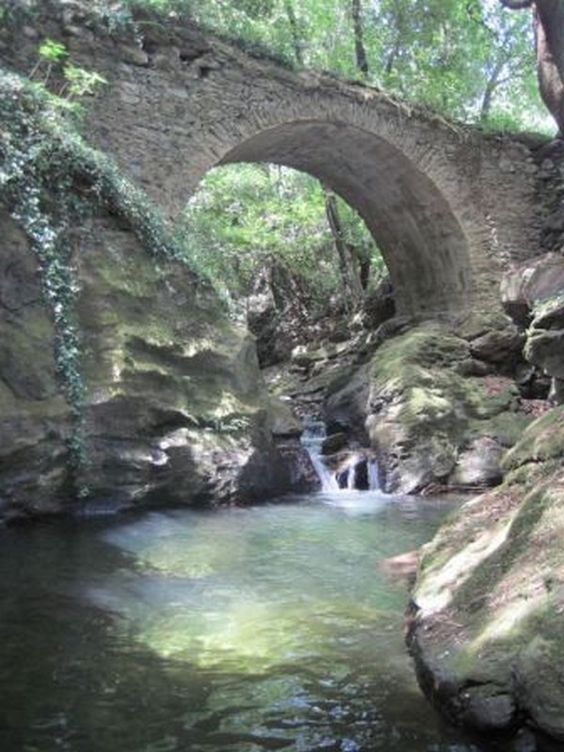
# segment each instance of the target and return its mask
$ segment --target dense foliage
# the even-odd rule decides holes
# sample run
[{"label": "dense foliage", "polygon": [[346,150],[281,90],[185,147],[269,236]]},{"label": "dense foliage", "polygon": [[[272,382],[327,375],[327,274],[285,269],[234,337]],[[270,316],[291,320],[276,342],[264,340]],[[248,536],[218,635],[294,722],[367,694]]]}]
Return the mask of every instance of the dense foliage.
[{"label": "dense foliage", "polygon": [[[265,47],[298,67],[310,67],[335,73],[350,78],[362,78],[410,100],[426,104],[451,116],[468,120],[481,120],[497,125],[537,127],[545,121],[537,90],[534,67],[534,47],[529,14],[510,13],[495,0],[337,0],[308,0],[307,4],[292,0],[123,0],[130,7],[141,6],[183,14],[223,34]],[[355,44],[360,30],[367,64],[362,66]],[[355,24],[354,6],[360,10],[359,23]]]},{"label": "dense foliage", "polygon": [[[350,282],[337,273],[339,261],[334,238],[327,219],[327,196],[319,182],[308,175],[278,166],[249,164],[228,166],[214,170],[205,179],[185,212],[180,232],[190,248],[190,257],[199,269],[213,280],[224,296],[234,303],[251,295],[260,272],[274,263],[282,263],[300,282],[313,307],[317,307],[338,291],[351,295]],[[385,269],[381,256],[362,220],[347,204],[338,199],[338,211],[343,230],[343,242],[358,260],[370,265],[370,281],[374,284],[379,281]]]}]

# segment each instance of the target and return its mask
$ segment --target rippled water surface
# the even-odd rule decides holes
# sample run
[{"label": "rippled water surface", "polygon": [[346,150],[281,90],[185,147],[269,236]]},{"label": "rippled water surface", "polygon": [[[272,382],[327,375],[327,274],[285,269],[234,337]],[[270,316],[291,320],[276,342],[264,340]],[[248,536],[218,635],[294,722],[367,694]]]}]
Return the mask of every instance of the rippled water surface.
[{"label": "rippled water surface", "polygon": [[382,559],[405,552],[429,540],[449,507],[445,502],[395,500],[373,494],[344,494],[293,500],[275,505],[210,513],[187,511],[151,513],[135,518],[45,524],[0,532],[0,751],[5,752],[125,752],[315,750],[410,752],[476,749],[442,726],[419,693],[403,643],[403,614],[407,599],[406,585],[390,579],[378,567]]}]

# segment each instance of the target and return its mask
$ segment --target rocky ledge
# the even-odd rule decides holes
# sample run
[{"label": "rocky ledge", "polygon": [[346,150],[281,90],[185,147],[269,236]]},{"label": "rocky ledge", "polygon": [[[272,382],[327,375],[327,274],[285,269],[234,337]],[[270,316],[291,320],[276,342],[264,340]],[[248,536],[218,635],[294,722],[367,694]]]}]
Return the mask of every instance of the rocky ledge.
[{"label": "rocky ledge", "polygon": [[502,466],[506,476],[502,486],[465,504],[423,550],[413,601],[408,640],[416,665],[421,686],[430,699],[451,721],[484,733],[512,732],[525,725],[563,742],[564,738],[564,673],[561,660],[564,634],[564,407],[557,407],[529,425],[520,442],[503,458]]}]

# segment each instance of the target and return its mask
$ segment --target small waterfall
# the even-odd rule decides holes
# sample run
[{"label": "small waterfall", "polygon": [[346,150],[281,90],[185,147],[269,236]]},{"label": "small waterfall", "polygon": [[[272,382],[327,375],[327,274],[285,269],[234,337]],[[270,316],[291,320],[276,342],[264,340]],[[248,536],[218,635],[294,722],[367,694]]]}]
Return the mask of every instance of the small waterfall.
[{"label": "small waterfall", "polygon": [[369,457],[369,453],[361,450],[351,453],[344,463],[337,469],[329,467],[326,460],[321,451],[323,442],[327,435],[325,424],[320,421],[307,423],[302,438],[302,444],[308,453],[314,468],[320,481],[323,492],[331,492],[363,490],[380,491],[378,466],[375,459]]},{"label": "small waterfall", "polygon": [[369,490],[380,490],[379,471],[377,461],[374,459],[368,462],[368,468]]},{"label": "small waterfall", "polygon": [[324,422],[313,422],[306,425],[301,441],[309,456],[321,483],[322,491],[329,492],[339,491],[340,490],[334,473],[326,465],[321,450],[322,443],[326,437],[326,430]]}]

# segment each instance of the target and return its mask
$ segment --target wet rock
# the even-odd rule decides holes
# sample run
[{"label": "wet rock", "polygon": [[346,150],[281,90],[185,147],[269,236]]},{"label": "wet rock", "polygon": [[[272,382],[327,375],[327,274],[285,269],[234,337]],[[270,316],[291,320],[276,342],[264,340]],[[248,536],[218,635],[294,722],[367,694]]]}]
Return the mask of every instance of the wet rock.
[{"label": "wet rock", "polygon": [[321,446],[321,454],[326,455],[333,454],[344,449],[347,444],[348,439],[345,433],[340,432],[331,434],[324,439]]}]

